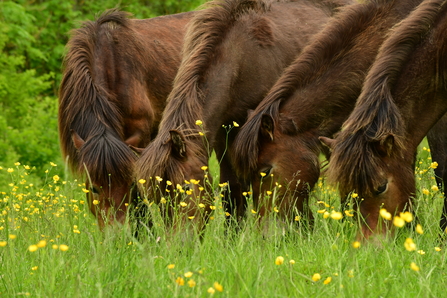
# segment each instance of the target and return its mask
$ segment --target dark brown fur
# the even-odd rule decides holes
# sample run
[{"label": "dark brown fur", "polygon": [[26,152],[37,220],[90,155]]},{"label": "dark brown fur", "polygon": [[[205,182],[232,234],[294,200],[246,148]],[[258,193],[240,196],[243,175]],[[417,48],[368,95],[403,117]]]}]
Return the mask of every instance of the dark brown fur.
[{"label": "dark brown fur", "polygon": [[[175,81],[160,127],[159,135],[145,150],[136,165],[136,178],[149,178],[157,175],[178,183],[190,178],[203,179],[203,173],[199,166],[207,165],[210,152],[214,149],[221,163],[221,182],[229,181],[233,196],[240,196],[241,189],[246,190],[235,178],[226,149],[226,132],[221,125],[232,125],[232,120],[243,124],[248,109],[256,105],[282,70],[302,48],[302,46],[325,20],[321,17],[333,13],[327,8],[321,10],[313,20],[306,19],[307,22],[314,22],[313,27],[301,22],[297,22],[295,37],[291,34],[289,21],[280,19],[278,13],[284,5],[291,7],[301,6],[303,10],[317,14],[313,1],[304,1],[300,4],[274,4],[270,7],[261,1],[229,1],[214,1],[192,21],[186,39],[183,53],[184,57]],[[185,155],[172,153],[176,150],[170,136],[173,130],[181,134],[185,144]],[[243,216],[245,204],[241,198],[226,201],[237,210],[238,216]],[[237,130],[235,127],[228,135],[228,143],[231,143]],[[279,28],[284,20],[288,26],[285,33]],[[196,120],[203,120],[202,128],[195,125]],[[197,134],[203,130],[206,135],[206,140]],[[246,59],[256,61],[249,65],[244,64]],[[229,44],[234,52],[223,54],[230,48]],[[254,77],[260,77],[257,83]]]},{"label": "dark brown fur", "polygon": [[[376,229],[378,218],[378,210],[382,206],[393,213],[411,207],[411,200],[415,192],[413,169],[416,147],[431,127],[447,110],[447,94],[445,76],[447,72],[446,56],[447,52],[446,27],[446,1],[434,1],[426,0],[407,18],[396,27],[381,48],[376,61],[369,72],[355,109],[343,126],[343,130],[336,140],[328,173],[332,181],[338,182],[342,192],[356,191],[365,200],[360,204],[362,215],[366,218],[370,231],[362,230],[367,236]],[[429,116],[424,117],[423,109],[430,106],[437,107],[430,110]],[[380,185],[388,186],[385,190],[376,195]]]},{"label": "dark brown fur", "polygon": [[180,61],[180,53],[186,22],[193,15],[189,13],[143,20],[129,19],[129,14],[115,9],[106,12],[95,21],[85,22],[81,28],[74,30],[67,46],[68,51],[64,61],[64,69],[59,98],[59,132],[62,152],[71,170],[77,174],[88,173],[88,186],[91,182],[96,192],[104,192],[101,196],[101,203],[123,209],[124,200],[129,201],[129,188],[132,182],[133,166],[137,156],[128,146],[145,147],[155,135],[164,105]]}]

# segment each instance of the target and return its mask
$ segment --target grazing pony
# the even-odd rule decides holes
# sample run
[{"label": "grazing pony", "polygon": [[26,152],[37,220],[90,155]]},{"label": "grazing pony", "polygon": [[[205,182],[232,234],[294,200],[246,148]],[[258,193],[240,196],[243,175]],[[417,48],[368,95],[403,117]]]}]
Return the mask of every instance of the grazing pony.
[{"label": "grazing pony", "polygon": [[[343,129],[337,138],[330,142],[333,149],[328,174],[331,180],[338,183],[340,191],[344,194],[354,191],[363,199],[356,204],[365,221],[362,227],[363,234],[367,237],[374,233],[383,234],[390,228],[388,222],[380,219],[379,212],[382,207],[394,216],[406,210],[411,210],[415,193],[414,165],[417,146],[432,127],[447,111],[447,0],[426,0],[397,26],[383,44],[376,59],[367,76],[360,96],[352,113],[343,125]],[[445,203],[440,227],[444,230],[446,223],[446,208]]]},{"label": "grazing pony", "polygon": [[[206,168],[211,151],[215,150],[217,157],[220,162],[220,179],[222,183],[228,182],[224,200],[226,211],[237,218],[243,217],[246,209],[246,201],[242,194],[248,188],[235,176],[227,150],[238,130],[237,126],[245,121],[249,109],[254,109],[285,68],[323,26],[342,1],[304,1],[285,3],[274,3],[270,5],[263,1],[245,0],[217,0],[208,3],[208,8],[198,12],[190,23],[183,50],[183,59],[159,127],[159,134],[143,152],[136,164],[136,180],[142,178],[148,180],[152,177],[151,183],[142,184],[142,192],[158,203],[161,196],[166,195],[168,190],[173,197],[174,190],[186,191],[190,196],[185,202],[179,202],[180,198],[172,198],[174,205],[183,204],[181,211],[196,221],[203,220],[207,216],[200,216],[201,207],[212,204],[212,197],[204,194],[209,183]],[[168,179],[171,186],[166,184]]]},{"label": "grazing pony", "polygon": [[64,60],[63,78],[60,86],[58,124],[62,152],[71,170],[78,175],[85,174],[87,197],[90,209],[97,217],[100,226],[117,221],[121,223],[125,221],[128,205],[136,199],[136,192],[132,189],[133,166],[138,156],[130,147],[145,147],[156,134],[166,99],[172,87],[172,83],[180,63],[180,53],[186,26],[193,13],[187,13],[141,20],[129,19],[128,13],[114,9],[106,12],[95,21],[85,22],[81,28],[74,30],[67,46],[68,52]]},{"label": "grazing pony", "polygon": [[270,206],[273,196],[264,196],[265,193],[275,186],[274,196],[281,214],[286,218],[293,219],[300,213],[312,220],[312,214],[307,206],[310,191],[318,180],[320,173],[319,153],[329,153],[319,140],[319,136],[331,136],[338,131],[354,106],[367,72],[374,60],[380,46],[393,26],[408,15],[422,0],[403,0],[389,1],[379,0],[344,7],[324,28],[285,71],[256,109],[252,112],[236,138],[232,150],[234,165],[239,175],[252,183],[254,197],[263,196],[268,201],[263,205]]}]

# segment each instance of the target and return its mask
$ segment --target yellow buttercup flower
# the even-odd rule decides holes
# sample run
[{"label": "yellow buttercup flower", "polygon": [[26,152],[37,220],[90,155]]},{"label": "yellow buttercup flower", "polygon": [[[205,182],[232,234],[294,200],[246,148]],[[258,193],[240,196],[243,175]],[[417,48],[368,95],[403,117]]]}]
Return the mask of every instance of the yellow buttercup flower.
[{"label": "yellow buttercup flower", "polygon": [[319,273],[315,273],[312,277],[312,280],[315,282],[319,281],[321,279],[321,275]]},{"label": "yellow buttercup flower", "polygon": [[93,200],[92,204],[93,202],[93,205],[98,205],[100,203],[99,200]]},{"label": "yellow buttercup flower", "polygon": [[166,267],[169,269],[174,269],[175,268],[175,264],[170,264]]},{"label": "yellow buttercup flower", "polygon": [[210,294],[214,294],[215,293],[215,289],[213,287],[209,287],[211,288],[208,288],[207,292]]},{"label": "yellow buttercup flower", "polygon": [[214,288],[215,289],[220,292],[223,292],[223,286],[217,282],[214,282],[213,286]]},{"label": "yellow buttercup flower", "polygon": [[397,227],[401,228],[402,227],[405,225],[405,220],[398,216],[395,216],[393,220],[393,224]]},{"label": "yellow buttercup flower", "polygon": [[190,278],[193,274],[193,272],[189,272],[191,271],[187,272],[184,274],[185,277]]},{"label": "yellow buttercup flower", "polygon": [[7,241],[0,241],[0,247],[5,247],[7,245]]},{"label": "yellow buttercup flower", "polygon": [[38,242],[37,245],[38,248],[42,248],[46,246],[47,242],[44,240],[42,240]]},{"label": "yellow buttercup flower", "polygon": [[205,171],[209,168],[207,166],[203,166],[202,165],[201,170]]},{"label": "yellow buttercup flower", "polygon": [[146,182],[146,180],[144,179],[140,179],[137,181],[141,184],[145,184]]},{"label": "yellow buttercup flower", "polygon": [[437,192],[439,189],[437,185],[433,185],[431,188],[432,191]]},{"label": "yellow buttercup flower", "polygon": [[196,284],[196,282],[192,279],[191,278],[188,282],[188,286],[190,287],[194,287]]},{"label": "yellow buttercup flower", "polygon": [[332,210],[331,214],[330,215],[331,218],[335,220],[339,220],[343,218],[343,214],[340,212],[339,212]]},{"label": "yellow buttercup flower", "polygon": [[410,267],[413,271],[420,271],[419,265],[418,267],[414,262],[411,262]]},{"label": "yellow buttercup flower", "polygon": [[280,256],[278,256],[275,261],[275,264],[278,265],[282,265],[284,261],[284,257]]},{"label": "yellow buttercup flower", "polygon": [[38,246],[36,245],[30,245],[28,248],[28,249],[30,252],[34,252],[38,250]]},{"label": "yellow buttercup flower", "polygon": [[357,198],[358,196],[358,194],[354,192],[354,193],[351,194],[352,199],[353,198]]},{"label": "yellow buttercup flower", "polygon": [[13,240],[17,238],[17,236],[13,234],[9,234],[8,238],[9,236],[9,239]]},{"label": "yellow buttercup flower", "polygon": [[422,192],[424,195],[429,195],[430,193],[428,189],[424,188],[423,187]]},{"label": "yellow buttercup flower", "polygon": [[7,172],[10,173],[14,172],[14,169],[13,168],[9,168],[8,167]]},{"label": "yellow buttercup flower", "polygon": [[175,282],[180,286],[183,286],[184,284],[184,279],[182,277],[178,277]]},{"label": "yellow buttercup flower", "polygon": [[435,247],[435,249],[434,247],[435,251],[439,252],[439,251],[443,250],[439,247]]},{"label": "yellow buttercup flower", "polygon": [[200,120],[196,120],[195,124],[199,126],[203,124],[204,123]]},{"label": "yellow buttercup flower", "polygon": [[62,243],[59,247],[60,250],[65,252],[66,251],[70,250],[69,249],[69,247],[67,245],[63,244]]},{"label": "yellow buttercup flower", "polygon": [[85,193],[89,193],[90,191],[84,188],[82,188],[82,191]]},{"label": "yellow buttercup flower", "polygon": [[406,212],[400,213],[400,215],[399,216],[404,220],[409,223],[412,221],[413,221],[413,214],[411,212],[407,211]]},{"label": "yellow buttercup flower", "polygon": [[323,284],[327,285],[328,284],[332,281],[332,277],[327,277],[323,282]]},{"label": "yellow buttercup flower", "polygon": [[412,238],[407,238],[405,241],[404,245],[407,250],[410,251],[415,251],[416,249],[416,245],[413,240]]},{"label": "yellow buttercup flower", "polygon": [[361,244],[359,241],[355,241],[352,243],[352,247],[356,249],[360,248]]},{"label": "yellow buttercup flower", "polygon": [[389,213],[386,209],[382,208],[381,210],[380,208],[380,213],[381,217],[387,220],[391,220],[392,216],[391,213]]},{"label": "yellow buttercup flower", "polygon": [[291,259],[289,262],[290,265],[294,265],[296,263],[295,260]]},{"label": "yellow buttercup flower", "polygon": [[418,223],[415,229],[418,234],[423,234],[424,232],[422,226],[419,224]]}]

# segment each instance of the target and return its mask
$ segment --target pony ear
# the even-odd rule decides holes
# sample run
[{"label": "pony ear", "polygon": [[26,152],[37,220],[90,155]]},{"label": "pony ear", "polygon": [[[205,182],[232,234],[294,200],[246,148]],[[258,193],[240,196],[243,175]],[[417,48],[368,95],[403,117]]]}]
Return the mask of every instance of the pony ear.
[{"label": "pony ear", "polygon": [[267,137],[272,141],[273,141],[274,137],[273,138],[274,126],[274,122],[273,118],[269,115],[265,114],[263,114],[261,120],[261,124],[260,131],[263,136]]},{"label": "pony ear", "polygon": [[322,144],[327,147],[331,150],[333,150],[333,149],[335,145],[335,139],[327,138],[329,137],[320,136],[319,139]]},{"label": "pony ear", "polygon": [[378,153],[382,156],[391,156],[395,141],[394,138],[394,136],[390,134],[391,135],[388,135],[384,138],[379,141],[375,142],[375,146]]},{"label": "pony ear", "polygon": [[186,144],[184,138],[181,133],[175,130],[170,130],[169,132],[170,134],[172,146],[172,151],[177,157],[182,158],[186,158]]},{"label": "pony ear", "polygon": [[73,130],[71,130],[71,134],[72,140],[76,149],[79,150],[85,143],[85,141]]},{"label": "pony ear", "polygon": [[140,143],[142,138],[141,137],[141,132],[138,131],[136,132],[124,141],[127,145],[131,147],[135,147],[138,148],[138,146]]}]

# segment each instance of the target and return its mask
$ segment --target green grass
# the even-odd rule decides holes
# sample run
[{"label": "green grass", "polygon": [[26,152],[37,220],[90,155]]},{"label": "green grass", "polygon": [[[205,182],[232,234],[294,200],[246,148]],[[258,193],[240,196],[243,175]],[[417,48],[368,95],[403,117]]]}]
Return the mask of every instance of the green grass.
[{"label": "green grass", "polygon": [[[408,229],[401,229],[399,233],[371,243],[362,243],[358,249],[353,247],[357,230],[354,220],[348,217],[343,221],[326,217],[317,210],[340,211],[338,193],[321,179],[313,194],[312,207],[316,219],[313,233],[299,228],[285,229],[274,224],[275,220],[271,218],[268,232],[261,232],[255,222],[256,214],[249,212],[246,221],[238,233],[226,230],[225,217],[219,202],[202,238],[181,233],[172,236],[160,220],[155,220],[155,229],[146,231],[140,239],[134,239],[129,229],[111,229],[100,232],[84,201],[81,181],[52,178],[55,167],[49,167],[47,182],[42,186],[29,185],[26,181],[27,171],[22,165],[9,165],[0,170],[14,169],[9,175],[11,184],[0,191],[0,297],[29,296],[40,297],[299,297],[445,297],[446,263],[446,249],[438,242],[438,224],[441,210],[442,193],[431,189],[434,184],[430,156],[427,150],[421,150],[417,172],[418,182],[417,210],[424,233],[420,234]],[[407,251],[404,244],[406,238],[412,238],[418,248],[414,251]],[[46,245],[32,252],[28,249],[45,239]],[[421,269],[416,272],[409,267],[412,261]],[[217,166],[213,160],[210,172],[215,173]],[[311,278],[317,273],[322,277],[317,282]],[[283,257],[283,263],[277,266],[276,261],[279,256]],[[62,245],[68,246],[68,251],[61,250]],[[215,185],[215,194],[219,193],[219,186]],[[421,193],[425,187],[430,194]],[[151,205],[152,210],[156,213],[156,205]]]}]

